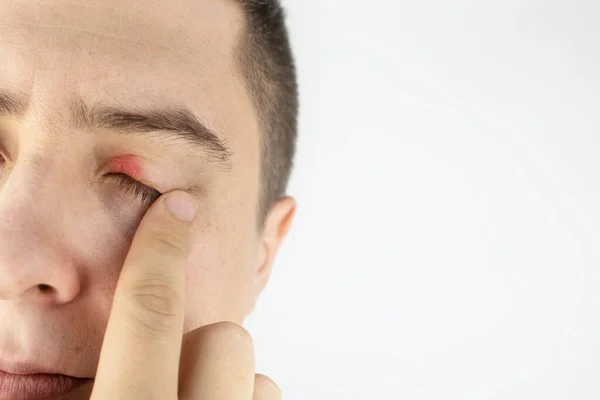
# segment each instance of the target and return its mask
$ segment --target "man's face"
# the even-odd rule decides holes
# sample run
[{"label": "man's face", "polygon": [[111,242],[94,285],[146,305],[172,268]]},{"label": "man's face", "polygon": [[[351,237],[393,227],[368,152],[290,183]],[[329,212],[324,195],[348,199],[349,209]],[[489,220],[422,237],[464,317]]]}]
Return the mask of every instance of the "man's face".
[{"label": "man's face", "polygon": [[[0,315],[0,362],[35,362],[74,376],[93,377],[116,283],[136,228],[149,204],[126,180],[125,174],[164,193],[176,189],[189,190],[197,200],[199,215],[192,254],[186,274],[186,331],[223,319],[240,323],[252,307],[257,293],[257,271],[265,261],[264,234],[258,231],[259,169],[259,132],[257,119],[234,57],[243,27],[243,14],[232,1],[220,0],[165,1],[81,0],[0,0],[0,92],[14,97],[0,108]],[[219,144],[207,130],[217,134]]]}]

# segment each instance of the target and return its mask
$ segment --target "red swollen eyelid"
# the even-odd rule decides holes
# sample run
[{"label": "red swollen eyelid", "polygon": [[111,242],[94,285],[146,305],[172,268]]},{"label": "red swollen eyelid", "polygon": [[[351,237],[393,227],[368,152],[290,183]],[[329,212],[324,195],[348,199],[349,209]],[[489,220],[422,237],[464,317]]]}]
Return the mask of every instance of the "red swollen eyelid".
[{"label": "red swollen eyelid", "polygon": [[135,156],[131,155],[125,155],[116,157],[109,161],[109,165],[113,172],[122,173],[128,175],[134,179],[138,180],[142,178],[142,169],[140,164]]}]

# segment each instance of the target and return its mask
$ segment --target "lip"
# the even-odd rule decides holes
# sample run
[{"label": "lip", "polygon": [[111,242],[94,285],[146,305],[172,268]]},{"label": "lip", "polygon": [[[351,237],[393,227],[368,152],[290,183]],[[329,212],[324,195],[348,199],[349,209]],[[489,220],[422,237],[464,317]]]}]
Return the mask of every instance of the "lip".
[{"label": "lip", "polygon": [[0,398],[10,400],[49,400],[73,391],[78,388],[93,381],[91,378],[79,378],[65,375],[30,364],[7,364],[0,361]]}]

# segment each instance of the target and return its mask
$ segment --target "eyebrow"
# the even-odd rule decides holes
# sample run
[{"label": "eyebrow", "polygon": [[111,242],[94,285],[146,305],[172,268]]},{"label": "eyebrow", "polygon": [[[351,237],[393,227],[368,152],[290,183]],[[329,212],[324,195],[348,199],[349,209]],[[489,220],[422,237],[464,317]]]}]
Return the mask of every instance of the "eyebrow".
[{"label": "eyebrow", "polygon": [[20,118],[23,116],[26,108],[26,102],[23,95],[15,93],[9,93],[5,91],[0,90],[0,116],[14,115]]},{"label": "eyebrow", "polygon": [[[110,130],[120,134],[149,135],[155,138],[181,140],[207,153],[209,161],[215,162],[228,169],[232,166],[230,160],[232,155],[226,141],[219,138],[219,136],[190,111],[186,108],[181,106],[162,107],[148,110],[129,110],[106,106],[99,103],[90,108],[86,104],[82,99],[78,98],[71,106],[71,115],[76,128],[93,128]],[[0,116],[13,115],[20,119],[24,116],[27,106],[27,102],[22,94],[9,92],[0,90]]]}]

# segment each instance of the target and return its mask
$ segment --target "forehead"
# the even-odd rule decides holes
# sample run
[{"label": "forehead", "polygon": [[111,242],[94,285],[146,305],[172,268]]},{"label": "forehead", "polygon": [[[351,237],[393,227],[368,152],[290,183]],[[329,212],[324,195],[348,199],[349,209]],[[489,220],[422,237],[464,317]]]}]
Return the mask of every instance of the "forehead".
[{"label": "forehead", "polygon": [[146,107],[158,107],[162,105],[179,104],[189,108],[218,132],[223,132],[231,145],[248,139],[248,134],[257,131],[255,118],[243,79],[235,62],[235,54],[244,24],[242,11],[233,3],[227,0],[91,0],[82,1],[36,0],[14,1],[0,0],[0,87],[24,93],[50,113],[79,97],[91,103],[100,102],[118,105]]}]

